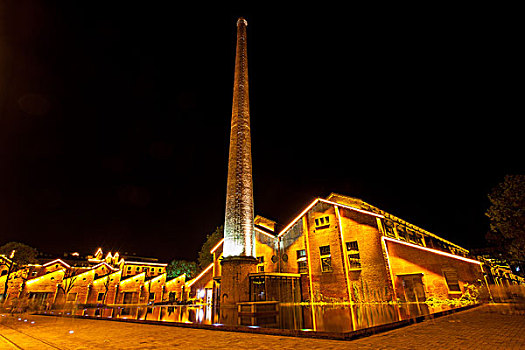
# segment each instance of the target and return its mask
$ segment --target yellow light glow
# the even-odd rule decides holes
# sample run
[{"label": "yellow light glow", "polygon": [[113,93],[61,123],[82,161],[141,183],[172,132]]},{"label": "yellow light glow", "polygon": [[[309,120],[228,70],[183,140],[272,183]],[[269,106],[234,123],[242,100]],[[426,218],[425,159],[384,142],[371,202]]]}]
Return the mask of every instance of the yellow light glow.
[{"label": "yellow light glow", "polygon": [[42,265],[44,267],[57,263],[60,263],[69,268],[71,268],[71,266],[60,259],[56,259],[54,260]]},{"label": "yellow light glow", "polygon": [[110,265],[105,262],[102,262],[92,267],[93,270],[97,269],[99,266],[104,265],[110,269],[114,271],[118,271],[119,269],[111,267]]},{"label": "yellow light glow", "polygon": [[362,213],[369,215],[376,216],[374,217],[384,218],[384,216],[382,215],[371,212],[365,210],[359,209],[349,206],[334,202],[319,198],[319,201],[326,203],[331,204],[335,206],[339,206],[344,208]]},{"label": "yellow light glow", "polygon": [[35,278],[30,280],[26,281],[26,285],[30,285],[38,281],[41,281],[47,278],[47,277],[51,277],[57,274],[61,273],[65,273],[65,271],[64,269],[60,269],[41,276]]},{"label": "yellow light glow", "polygon": [[339,210],[339,208],[336,204],[335,209],[335,211],[338,222],[339,231],[341,239],[341,245],[343,254],[342,259],[343,257],[343,264],[346,281],[349,300],[349,302],[352,302],[351,290],[349,277],[348,274],[349,268],[348,264],[348,260],[346,250],[344,239],[343,232],[342,222]]},{"label": "yellow light glow", "polygon": [[190,287],[197,281],[212,268],[214,264],[212,263],[195,278],[187,283],[186,282],[186,287],[188,288]]},{"label": "yellow light glow", "polygon": [[119,284],[121,285],[126,284],[129,282],[133,281],[134,282],[136,278],[142,279],[143,282],[145,278],[145,272],[142,272],[142,273],[135,275],[131,276],[128,278],[124,280],[121,280]]},{"label": "yellow light glow", "polygon": [[[303,230],[305,233],[306,248],[307,252],[308,261],[308,273],[309,277],[310,295],[310,302],[312,303],[314,302],[313,295],[313,286],[312,277],[311,262],[310,251],[309,242],[308,227],[306,218],[303,218]],[[316,331],[316,322],[315,313],[313,304],[311,308],[312,312],[312,316],[313,324],[314,331]]]},{"label": "yellow light glow", "polygon": [[297,216],[276,236],[279,237],[280,237],[291,227],[306,213],[319,201],[319,198],[317,198]]},{"label": "yellow light glow", "polygon": [[265,235],[274,239],[277,239],[277,237],[266,232],[256,227],[254,229],[260,233],[265,234]]},{"label": "yellow light glow", "polygon": [[211,254],[213,254],[220,246],[221,245],[224,243],[224,238],[220,240],[210,251]]},{"label": "yellow light glow", "polygon": [[405,245],[430,252],[444,256],[453,258],[467,262],[481,265],[481,262],[456,255],[425,247],[420,246],[406,242],[383,236],[381,238],[382,240],[386,240]]}]

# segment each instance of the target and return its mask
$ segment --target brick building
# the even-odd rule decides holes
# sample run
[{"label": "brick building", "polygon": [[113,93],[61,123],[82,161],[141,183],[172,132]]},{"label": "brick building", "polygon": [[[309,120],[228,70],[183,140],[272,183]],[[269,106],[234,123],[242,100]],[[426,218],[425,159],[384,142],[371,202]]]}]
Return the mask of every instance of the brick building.
[{"label": "brick building", "polygon": [[[250,274],[250,301],[272,300],[291,301],[340,302],[405,301],[412,302],[423,301],[432,296],[443,299],[459,297],[465,289],[465,285],[485,283],[481,262],[467,257],[469,252],[464,248],[390,214],[361,200],[337,194],[332,194],[326,199],[318,198],[312,202],[294,219],[277,233],[275,222],[259,216],[255,218],[256,255],[259,262],[256,273]],[[211,250],[214,260],[205,274],[197,277],[193,283],[195,294],[219,296],[220,292],[222,248],[222,240]]]},{"label": "brick building", "polygon": [[0,276],[0,295],[4,292],[7,277],[7,296],[5,305],[10,305],[19,300],[27,300],[51,307],[73,305],[97,305],[146,304],[181,301],[187,299],[189,290],[186,286],[186,275],[175,277],[167,280],[166,263],[159,263],[157,259],[150,258],[128,257],[122,257],[117,253],[109,253],[105,256],[100,248],[95,254],[84,259],[55,259],[39,264],[33,264],[21,267],[9,275],[5,273]]}]

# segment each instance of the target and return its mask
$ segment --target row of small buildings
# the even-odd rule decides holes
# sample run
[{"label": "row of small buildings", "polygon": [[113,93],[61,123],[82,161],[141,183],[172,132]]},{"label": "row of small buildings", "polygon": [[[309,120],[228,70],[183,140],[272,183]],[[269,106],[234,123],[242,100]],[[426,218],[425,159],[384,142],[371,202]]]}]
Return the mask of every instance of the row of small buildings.
[{"label": "row of small buildings", "polygon": [[19,300],[29,300],[50,308],[56,305],[73,304],[84,304],[89,305],[104,304],[108,305],[131,304],[149,304],[181,300],[186,298],[183,294],[191,281],[186,281],[185,275],[169,279],[166,272],[167,263],[154,262],[157,259],[128,259],[120,258],[118,253],[109,253],[105,256],[100,248],[93,256],[88,256],[87,261],[60,259],[51,259],[45,263],[27,265],[8,275],[6,267],[11,263],[7,257],[2,256],[4,268],[0,271],[0,294],[4,293],[7,277],[7,291],[4,305],[10,305]]},{"label": "row of small buildings", "polygon": [[[431,297],[447,299],[460,297],[470,284],[482,289],[490,284],[505,285],[525,284],[523,278],[513,274],[508,267],[492,264],[489,259],[475,259],[469,256],[469,251],[453,243],[358,199],[332,193],[327,199],[317,198],[304,208],[300,214],[279,231],[275,222],[260,216],[255,217],[255,243],[258,263],[256,272],[248,276],[250,301],[325,302],[421,302]],[[101,249],[81,264],[75,265],[65,259],[51,259],[45,263],[26,266],[9,275],[6,304],[25,297],[48,307],[70,303],[90,305],[102,304],[113,305],[174,303],[194,299],[218,305],[228,296],[221,293],[222,239],[211,251],[214,261],[195,278],[187,281],[185,275],[169,279],[166,272],[167,264],[150,259],[119,258],[118,253],[104,255]],[[4,293],[7,277],[5,267],[0,272],[0,294]]]}]

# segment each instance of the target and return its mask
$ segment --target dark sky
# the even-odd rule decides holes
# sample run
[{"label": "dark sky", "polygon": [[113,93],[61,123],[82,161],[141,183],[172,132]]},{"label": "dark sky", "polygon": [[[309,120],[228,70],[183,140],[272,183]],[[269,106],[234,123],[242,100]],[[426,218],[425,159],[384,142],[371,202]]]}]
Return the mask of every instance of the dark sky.
[{"label": "dark sky", "polygon": [[487,193],[509,173],[523,173],[523,127],[516,122],[522,111],[520,42],[512,20],[493,8],[423,7],[287,8],[269,6],[258,8],[163,7],[164,2],[111,5],[106,2],[4,1],[0,3],[0,245],[15,239],[55,255],[66,251],[93,252],[98,246],[168,260],[173,258],[194,259],[207,234],[223,222],[233,78],[236,20],[239,15],[247,18],[255,212],[285,224],[316,197],[336,192],[360,198],[410,222],[468,248],[483,245],[488,223],[483,214],[488,206]]}]

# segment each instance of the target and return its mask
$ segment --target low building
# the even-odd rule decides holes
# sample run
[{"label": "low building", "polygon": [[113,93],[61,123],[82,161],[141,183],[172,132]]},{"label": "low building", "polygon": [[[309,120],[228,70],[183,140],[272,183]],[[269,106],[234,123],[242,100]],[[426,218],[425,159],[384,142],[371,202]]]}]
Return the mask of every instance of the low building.
[{"label": "low building", "polygon": [[[180,301],[187,298],[185,274],[168,280],[166,271],[167,263],[159,263],[157,259],[121,256],[117,253],[109,253],[104,257],[102,250],[98,249],[95,254],[84,259],[48,259],[44,263],[24,266],[9,275],[7,287],[6,305],[10,305],[19,300],[28,300],[49,307],[62,306],[70,304],[90,306],[96,305],[139,304],[148,304]],[[3,294],[8,276],[6,272],[0,278],[0,294]]]},{"label": "low building", "polygon": [[[382,302],[389,301],[420,302],[432,297],[446,299],[460,297],[469,283],[479,285],[484,283],[484,271],[480,262],[470,258],[466,249],[358,199],[333,193],[327,199],[318,198],[311,202],[301,213],[277,233],[276,223],[259,216],[255,218],[256,255],[259,262],[258,272],[250,275],[250,301],[280,300],[285,301],[338,302]],[[193,281],[191,294],[203,298],[211,295],[219,302],[228,296],[221,294],[220,287],[221,276],[222,240],[211,251],[214,261],[206,272]]]}]

